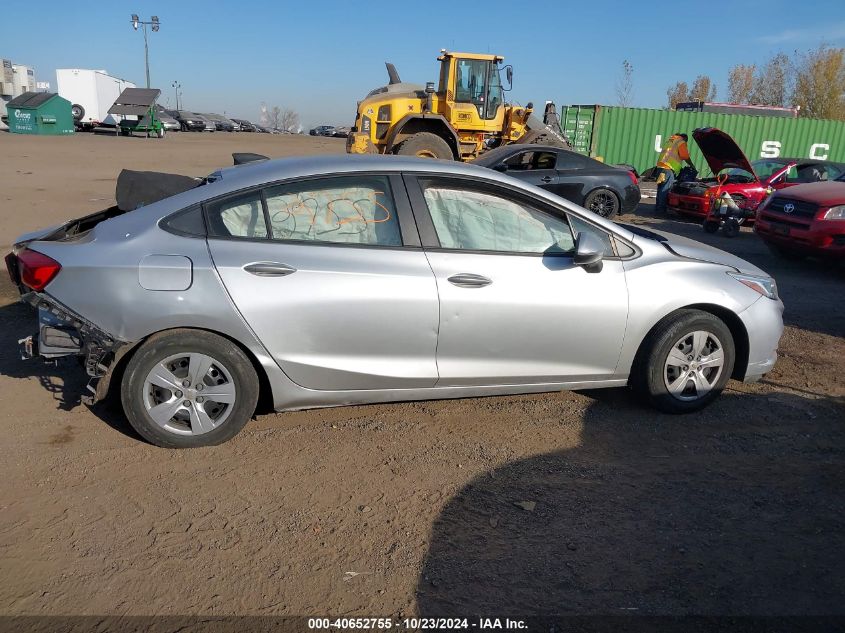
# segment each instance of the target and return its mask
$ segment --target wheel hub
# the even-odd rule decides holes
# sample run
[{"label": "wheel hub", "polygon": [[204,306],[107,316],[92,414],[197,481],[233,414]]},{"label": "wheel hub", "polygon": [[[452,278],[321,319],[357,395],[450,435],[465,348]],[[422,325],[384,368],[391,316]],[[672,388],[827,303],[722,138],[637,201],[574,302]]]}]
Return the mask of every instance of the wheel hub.
[{"label": "wheel hub", "polygon": [[668,353],[664,366],[664,383],[671,396],[683,401],[694,401],[706,396],[716,385],[721,377],[725,359],[722,344],[716,335],[711,332],[700,330],[686,334],[675,343]]},{"label": "wheel hub", "polygon": [[185,353],[170,356],[161,361],[150,370],[144,383],[143,401],[147,412],[156,424],[170,432],[183,435],[193,435],[207,433],[222,425],[232,412],[236,399],[235,386],[230,372],[224,365],[212,357],[199,353]]}]

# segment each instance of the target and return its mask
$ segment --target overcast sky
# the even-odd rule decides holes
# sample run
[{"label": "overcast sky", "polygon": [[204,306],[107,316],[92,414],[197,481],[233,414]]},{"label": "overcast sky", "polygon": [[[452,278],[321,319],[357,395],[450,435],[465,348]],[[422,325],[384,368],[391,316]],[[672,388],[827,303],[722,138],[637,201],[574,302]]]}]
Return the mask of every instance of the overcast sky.
[{"label": "overcast sky", "polygon": [[691,82],[697,74],[710,74],[718,86],[717,100],[726,98],[727,71],[736,63],[761,63],[777,51],[805,50],[821,43],[845,46],[845,12],[841,0],[780,0],[691,3],[607,2],[514,3],[494,1],[461,3],[429,1],[417,3],[289,2],[252,0],[187,3],[172,1],[98,2],[42,0],[35,5],[5,6],[0,14],[0,57],[35,67],[37,78],[55,85],[55,68],[94,68],[144,84],[143,36],[130,25],[130,13],[161,18],[161,31],[149,34],[152,86],[163,89],[162,105],[175,105],[173,80],[181,82],[185,108],[257,120],[261,103],[297,109],[305,126],[320,124],[352,125],[357,101],[371,89],[386,83],[385,60],[395,63],[404,82],[437,81],[437,55],[441,48],[501,54],[514,68],[513,102],[542,104],[551,98],[556,104],[613,104],[623,58],[634,66],[634,106],[663,107],[668,86],[681,79]]}]

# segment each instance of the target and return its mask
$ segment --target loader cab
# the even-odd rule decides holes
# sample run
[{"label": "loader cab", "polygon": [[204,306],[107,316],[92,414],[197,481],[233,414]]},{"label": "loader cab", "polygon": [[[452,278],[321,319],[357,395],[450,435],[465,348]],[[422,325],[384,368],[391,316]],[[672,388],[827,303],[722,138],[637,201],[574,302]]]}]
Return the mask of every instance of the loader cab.
[{"label": "loader cab", "polygon": [[445,102],[450,110],[456,110],[454,121],[469,123],[466,104],[475,107],[477,118],[483,121],[491,121],[501,118],[504,104],[504,92],[510,89],[512,78],[512,70],[510,66],[505,67],[508,86],[503,85],[500,74],[503,57],[492,55],[469,54],[442,51],[438,59],[441,63],[438,97]]}]

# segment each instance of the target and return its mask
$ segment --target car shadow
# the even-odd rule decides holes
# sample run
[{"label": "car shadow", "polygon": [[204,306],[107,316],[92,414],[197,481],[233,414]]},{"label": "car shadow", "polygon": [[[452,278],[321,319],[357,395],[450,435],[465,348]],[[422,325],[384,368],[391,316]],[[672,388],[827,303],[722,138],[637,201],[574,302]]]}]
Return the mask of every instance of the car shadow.
[{"label": "car shadow", "polygon": [[[845,401],[788,392],[761,395],[726,393],[704,412],[677,417],[655,413],[635,405],[625,389],[589,392],[592,401],[584,417],[581,443],[576,448],[538,455],[507,464],[474,479],[448,501],[433,525],[429,548],[417,586],[417,605],[420,616],[684,616],[845,616],[845,542],[841,538],[845,522],[842,506]],[[628,623],[617,622],[607,630],[631,630]]]},{"label": "car shadow", "polygon": [[[20,358],[18,341],[35,332],[37,315],[34,308],[18,301],[17,292],[6,278],[0,281],[0,346],[0,375],[21,379],[36,378],[44,389],[50,393],[59,411],[70,411],[83,405],[80,398],[87,390],[88,376],[76,357],[58,359],[51,361],[37,358],[24,360]],[[134,439],[142,439],[128,423],[114,395],[90,408],[93,414],[114,429]]]},{"label": "car shadow", "polygon": [[744,228],[738,237],[729,238],[722,233],[708,234],[702,229],[702,219],[669,212],[665,214],[656,214],[653,203],[641,203],[636,213],[616,218],[618,222],[635,224],[680,235],[726,251],[744,259],[765,271],[776,279],[780,293],[785,305],[784,320],[785,324],[807,330],[840,337],[845,336],[845,294],[842,290],[845,279],[845,264],[811,258],[797,259],[787,259],[774,255],[760,238],[750,229]]}]

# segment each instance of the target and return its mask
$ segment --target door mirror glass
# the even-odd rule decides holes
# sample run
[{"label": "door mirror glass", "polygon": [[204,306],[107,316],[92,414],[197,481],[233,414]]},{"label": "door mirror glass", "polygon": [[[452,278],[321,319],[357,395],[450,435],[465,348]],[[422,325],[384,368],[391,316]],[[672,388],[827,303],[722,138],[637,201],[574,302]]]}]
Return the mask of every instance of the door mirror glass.
[{"label": "door mirror glass", "polygon": [[507,87],[503,88],[505,92],[506,91],[510,91],[512,88],[513,73],[513,69],[511,65],[505,66],[506,73]]},{"label": "door mirror glass", "polygon": [[583,267],[587,272],[600,272],[602,268],[602,260],[605,248],[604,244],[595,235],[585,232],[581,232],[576,236],[575,248],[574,263],[579,266]]}]

